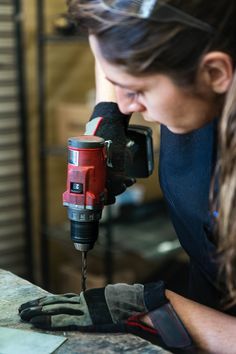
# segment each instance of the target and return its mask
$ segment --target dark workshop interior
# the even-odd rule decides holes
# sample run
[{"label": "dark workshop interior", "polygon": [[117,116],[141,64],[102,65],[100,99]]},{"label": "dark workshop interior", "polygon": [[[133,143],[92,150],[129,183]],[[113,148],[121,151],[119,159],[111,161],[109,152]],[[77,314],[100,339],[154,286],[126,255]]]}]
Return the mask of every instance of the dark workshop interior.
[{"label": "dark workshop interior", "polygon": [[[0,268],[10,271],[54,293],[73,292],[80,292],[81,288],[80,276],[81,256],[70,240],[69,223],[66,211],[62,204],[62,195],[66,187],[66,171],[67,163],[66,146],[68,137],[83,134],[84,128],[94,104],[95,87],[93,67],[94,63],[86,38],[73,30],[65,17],[66,9],[64,1],[9,1],[1,1],[0,82],[0,209]],[[115,282],[140,283],[161,279],[166,280],[170,288],[185,293],[184,286],[188,271],[188,258],[180,246],[168,216],[168,212],[158,182],[159,127],[146,122],[138,114],[132,118],[132,123],[151,126],[153,133],[155,160],[155,167],[153,175],[146,179],[138,179],[136,184],[118,197],[115,205],[105,207],[100,224],[99,237],[93,250],[88,253],[88,288],[98,287]],[[16,14],[21,13],[19,22]]]}]

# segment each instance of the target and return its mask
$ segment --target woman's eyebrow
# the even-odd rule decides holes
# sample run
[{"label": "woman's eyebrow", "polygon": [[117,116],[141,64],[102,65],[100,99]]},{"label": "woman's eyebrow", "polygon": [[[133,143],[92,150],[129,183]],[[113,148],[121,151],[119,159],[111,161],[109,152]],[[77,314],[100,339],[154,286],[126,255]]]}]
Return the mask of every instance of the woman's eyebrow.
[{"label": "woman's eyebrow", "polygon": [[113,85],[118,86],[125,89],[136,90],[134,86],[132,85],[124,85],[114,81],[111,79],[107,77],[106,78],[107,80],[113,84]]}]

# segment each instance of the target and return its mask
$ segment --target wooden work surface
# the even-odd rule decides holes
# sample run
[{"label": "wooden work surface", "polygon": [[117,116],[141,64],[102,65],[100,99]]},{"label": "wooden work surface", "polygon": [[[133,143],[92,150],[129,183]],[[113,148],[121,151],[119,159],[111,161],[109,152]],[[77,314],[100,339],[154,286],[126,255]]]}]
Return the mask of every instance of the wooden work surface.
[{"label": "wooden work surface", "polygon": [[[116,353],[121,353],[125,352],[132,353],[151,353],[167,354],[168,352],[138,337],[128,334],[83,334],[79,332],[45,332],[52,334],[63,335],[67,337],[68,339],[62,346],[57,349],[55,353],[60,354],[91,353],[101,354]],[[9,272],[0,269],[0,326],[18,329],[22,329],[36,331],[40,332],[40,330],[34,328],[28,323],[21,322],[20,318],[18,315],[18,308],[22,303],[47,294],[47,292],[27,281]]]}]

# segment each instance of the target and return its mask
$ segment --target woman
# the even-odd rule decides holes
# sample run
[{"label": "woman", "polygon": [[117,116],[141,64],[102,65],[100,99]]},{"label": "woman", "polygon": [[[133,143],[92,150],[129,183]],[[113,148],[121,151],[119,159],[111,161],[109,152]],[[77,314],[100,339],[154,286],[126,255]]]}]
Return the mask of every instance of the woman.
[{"label": "woman", "polygon": [[[219,211],[219,242],[230,229],[230,236],[235,233],[229,221],[229,209],[224,209],[224,189],[220,189],[219,210],[210,209],[209,202],[209,192],[217,157],[217,130],[226,95],[230,88],[235,68],[236,44],[234,39],[236,6],[233,0],[206,1],[200,0],[139,1],[115,0],[70,0],[69,9],[75,20],[89,30],[91,48],[108,81],[114,85],[118,105],[106,101],[102,93],[99,97],[101,101],[96,107],[87,128],[88,133],[112,139],[116,147],[114,165],[108,187],[111,197],[121,192],[130,184],[124,174],[124,156],[126,140],[126,129],[131,112],[140,112],[145,119],[161,123],[160,181],[179,240],[190,258],[189,300],[165,289],[164,283],[126,285],[122,284],[109,285],[104,289],[89,290],[77,296],[57,296],[44,298],[22,305],[20,312],[22,319],[29,321],[42,328],[76,328],[81,330],[110,331],[126,331],[140,335],[149,334],[156,338],[161,345],[176,352],[191,351],[193,343],[198,349],[213,353],[232,353],[232,349],[236,344],[234,337],[236,322],[234,317],[223,313],[222,301],[226,298],[226,285],[220,277],[214,228]],[[223,142],[220,184],[228,187],[228,176],[233,172],[224,158],[225,147],[229,148],[228,140]],[[230,254],[227,241],[226,245],[221,241],[222,251],[227,260],[223,265],[229,280],[234,275],[232,265],[234,254]],[[226,312],[235,315],[235,306],[231,306]],[[97,116],[103,116],[102,124],[96,125]],[[234,296],[232,284],[231,279],[229,296]],[[219,188],[216,175],[214,190]],[[226,131],[229,125],[222,125],[222,132]],[[117,186],[117,174],[121,183]],[[235,201],[231,198],[230,209]]]}]

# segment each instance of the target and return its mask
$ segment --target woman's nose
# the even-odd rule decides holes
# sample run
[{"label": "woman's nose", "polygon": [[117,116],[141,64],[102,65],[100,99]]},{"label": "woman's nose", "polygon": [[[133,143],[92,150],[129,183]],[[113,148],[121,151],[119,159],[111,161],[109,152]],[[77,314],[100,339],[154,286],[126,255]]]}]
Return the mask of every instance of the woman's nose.
[{"label": "woman's nose", "polygon": [[117,101],[120,111],[124,114],[130,114],[136,112],[144,112],[145,110],[145,109],[144,105],[140,103],[137,99],[128,97],[125,94],[122,90],[123,89],[117,89],[116,92]]}]

